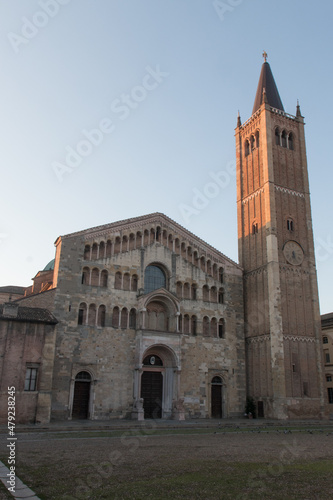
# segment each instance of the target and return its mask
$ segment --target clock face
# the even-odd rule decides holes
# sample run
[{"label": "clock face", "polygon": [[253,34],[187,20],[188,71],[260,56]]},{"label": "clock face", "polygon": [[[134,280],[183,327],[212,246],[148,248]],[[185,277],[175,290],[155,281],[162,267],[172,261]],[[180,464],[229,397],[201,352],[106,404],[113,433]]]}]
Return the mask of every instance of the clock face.
[{"label": "clock face", "polygon": [[289,241],[285,243],[283,250],[284,255],[288,263],[292,264],[293,265],[299,265],[303,262],[304,254],[303,250],[299,244],[294,241]]}]

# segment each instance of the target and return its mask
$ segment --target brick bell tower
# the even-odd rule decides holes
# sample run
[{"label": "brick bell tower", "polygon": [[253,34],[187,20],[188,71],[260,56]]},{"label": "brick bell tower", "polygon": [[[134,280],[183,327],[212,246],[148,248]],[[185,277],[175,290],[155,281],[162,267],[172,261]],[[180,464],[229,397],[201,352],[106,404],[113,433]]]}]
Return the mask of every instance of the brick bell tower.
[{"label": "brick bell tower", "polygon": [[323,379],[320,318],[311,213],[303,117],[297,102],[296,116],[286,114],[265,53],[251,118],[242,125],[238,115],[236,131],[238,237],[240,263],[244,270],[245,331],[247,360],[247,394],[256,401],[258,417],[285,419],[292,418],[324,418]]}]

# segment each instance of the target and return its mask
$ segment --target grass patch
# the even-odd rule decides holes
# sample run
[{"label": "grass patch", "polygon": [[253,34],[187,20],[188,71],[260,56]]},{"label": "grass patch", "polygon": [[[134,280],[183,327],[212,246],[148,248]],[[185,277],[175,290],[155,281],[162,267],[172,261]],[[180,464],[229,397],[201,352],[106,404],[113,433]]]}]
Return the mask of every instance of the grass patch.
[{"label": "grass patch", "polygon": [[324,499],[332,497],[332,473],[333,461],[326,461],[299,463],[284,465],[265,463],[230,463],[213,460],[201,461],[188,459],[167,468],[153,465],[145,478],[125,466],[125,474],[108,474],[104,471],[98,472],[93,463],[79,466],[70,478],[60,480],[53,477],[52,470],[47,466],[36,469],[26,466],[21,470],[22,480],[26,480],[42,500],[112,500],[141,500],[150,499],[168,500],[189,499],[197,500],[224,499],[237,500],[256,499],[285,500]]}]

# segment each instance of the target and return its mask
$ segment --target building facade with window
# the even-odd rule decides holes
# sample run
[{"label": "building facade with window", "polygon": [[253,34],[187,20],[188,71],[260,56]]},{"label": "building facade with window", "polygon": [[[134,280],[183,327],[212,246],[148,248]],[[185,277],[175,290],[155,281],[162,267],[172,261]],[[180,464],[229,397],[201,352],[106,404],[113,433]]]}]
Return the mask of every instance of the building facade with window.
[{"label": "building facade with window", "polygon": [[55,353],[56,319],[48,310],[34,307],[21,306],[16,302],[0,304],[0,423],[7,423],[8,407],[8,390],[15,398],[15,423],[40,421],[45,422],[50,421],[51,412],[53,365]]},{"label": "building facade with window", "polygon": [[244,409],[245,393],[245,363],[242,287],[242,270],[237,264],[163,214],[156,213],[63,236],[56,241],[55,278],[56,293],[53,313],[58,318],[53,390],[52,414],[54,418],[73,418],[82,417],[102,419],[115,418],[184,418],[229,417],[241,415]]}]

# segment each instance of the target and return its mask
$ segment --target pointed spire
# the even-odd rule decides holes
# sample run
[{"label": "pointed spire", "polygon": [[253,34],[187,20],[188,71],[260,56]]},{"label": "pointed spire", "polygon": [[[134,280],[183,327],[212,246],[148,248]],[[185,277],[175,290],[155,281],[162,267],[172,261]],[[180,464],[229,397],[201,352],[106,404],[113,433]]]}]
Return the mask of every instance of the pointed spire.
[{"label": "pointed spire", "polygon": [[237,123],[237,128],[240,127],[242,123],[241,122],[240,112],[238,110]]},{"label": "pointed spire", "polygon": [[263,55],[265,63],[263,63],[259,80],[253,109],[252,114],[254,114],[260,107],[262,103],[264,89],[265,89],[266,99],[266,103],[273,107],[284,111],[284,109],[273,75],[268,62],[267,61],[267,54],[264,50]]},{"label": "pointed spire", "polygon": [[299,100],[297,99],[296,113],[296,117],[302,117],[301,111],[300,109]]}]

